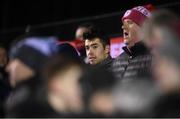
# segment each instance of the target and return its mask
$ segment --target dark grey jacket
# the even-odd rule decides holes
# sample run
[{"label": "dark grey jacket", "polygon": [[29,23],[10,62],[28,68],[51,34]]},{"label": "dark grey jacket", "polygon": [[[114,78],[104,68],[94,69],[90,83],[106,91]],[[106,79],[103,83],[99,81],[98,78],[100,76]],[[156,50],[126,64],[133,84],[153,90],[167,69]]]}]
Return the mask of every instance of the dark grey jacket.
[{"label": "dark grey jacket", "polygon": [[115,75],[115,77],[119,80],[126,81],[131,80],[135,78],[147,78],[151,76],[151,65],[152,57],[147,49],[142,42],[139,42],[134,45],[134,46],[129,49],[127,47],[123,47],[124,53],[123,53],[115,59],[112,65],[112,70]]},{"label": "dark grey jacket", "polygon": [[95,66],[98,68],[101,68],[106,69],[111,71],[112,64],[113,62],[113,58],[110,57],[112,56],[108,56],[107,58]]}]

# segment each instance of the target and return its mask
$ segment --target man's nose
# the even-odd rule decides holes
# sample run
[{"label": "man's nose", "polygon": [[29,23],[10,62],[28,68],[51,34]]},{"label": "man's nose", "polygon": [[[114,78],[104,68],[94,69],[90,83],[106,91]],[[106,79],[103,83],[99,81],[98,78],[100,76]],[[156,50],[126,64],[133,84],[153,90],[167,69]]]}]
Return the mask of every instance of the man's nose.
[{"label": "man's nose", "polygon": [[121,28],[124,29],[125,27],[123,24]]},{"label": "man's nose", "polygon": [[90,48],[88,52],[88,56],[93,54],[93,50]]},{"label": "man's nose", "polygon": [[127,30],[128,26],[126,25],[122,25],[122,29],[125,30]]}]

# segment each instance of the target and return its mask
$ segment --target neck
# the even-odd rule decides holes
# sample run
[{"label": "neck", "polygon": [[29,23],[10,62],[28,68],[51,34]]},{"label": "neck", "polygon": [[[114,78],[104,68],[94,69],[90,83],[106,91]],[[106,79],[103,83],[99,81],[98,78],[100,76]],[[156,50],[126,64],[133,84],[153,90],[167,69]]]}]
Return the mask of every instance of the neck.
[{"label": "neck", "polygon": [[106,54],[105,57],[105,59],[108,58],[109,54]]},{"label": "neck", "polygon": [[140,42],[140,40],[136,40],[136,41],[130,43],[126,46],[129,48],[133,47],[136,43]]},{"label": "neck", "polygon": [[127,47],[129,49],[135,45],[135,43],[130,43],[132,44],[128,44]]}]

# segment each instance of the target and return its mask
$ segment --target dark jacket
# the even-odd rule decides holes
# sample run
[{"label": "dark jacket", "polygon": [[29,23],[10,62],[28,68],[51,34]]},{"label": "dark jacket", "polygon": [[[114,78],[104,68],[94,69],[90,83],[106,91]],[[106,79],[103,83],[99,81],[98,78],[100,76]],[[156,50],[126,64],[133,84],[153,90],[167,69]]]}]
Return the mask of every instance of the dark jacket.
[{"label": "dark jacket", "polygon": [[95,66],[98,68],[101,68],[109,70],[111,70],[112,65],[113,61],[114,60],[110,57],[112,56],[108,56],[107,58]]},{"label": "dark jacket", "polygon": [[47,100],[47,94],[46,96],[47,91],[46,87],[41,77],[39,76],[35,76],[19,84],[18,85],[13,91],[9,97],[6,104],[5,117],[8,118],[48,118],[73,117],[79,117],[82,115],[72,113],[70,112],[66,114],[67,113],[59,113],[54,110],[50,105]]},{"label": "dark jacket", "polygon": [[154,117],[157,118],[157,117],[160,118],[179,118],[180,116],[180,93],[178,92],[172,92],[174,93],[164,95],[162,96],[157,100],[153,110],[154,112]]},{"label": "dark jacket", "polygon": [[0,65],[0,116],[1,118],[4,117],[4,103],[6,100],[6,99],[11,91],[10,83],[9,82],[8,75],[5,71],[5,67],[1,67]]},{"label": "dark jacket", "polygon": [[112,65],[112,70],[115,75],[115,77],[119,80],[126,81],[131,80],[135,78],[149,78],[151,75],[151,63],[152,57],[149,52],[147,48],[146,48],[142,42],[139,42],[134,45],[134,46],[129,49],[127,47],[123,47],[124,52],[119,56],[115,59]]},{"label": "dark jacket", "polygon": [[35,76],[30,78],[29,78],[25,81],[19,82],[17,86],[13,90],[10,94],[8,98],[7,99],[5,106],[5,116],[8,117],[17,117],[15,116],[19,110],[21,110],[22,105],[25,106],[27,105],[24,105],[26,101],[29,101],[30,104],[30,101],[28,100],[31,100],[37,96],[37,93],[36,92],[38,91],[40,83],[41,80],[40,80],[39,76]]}]

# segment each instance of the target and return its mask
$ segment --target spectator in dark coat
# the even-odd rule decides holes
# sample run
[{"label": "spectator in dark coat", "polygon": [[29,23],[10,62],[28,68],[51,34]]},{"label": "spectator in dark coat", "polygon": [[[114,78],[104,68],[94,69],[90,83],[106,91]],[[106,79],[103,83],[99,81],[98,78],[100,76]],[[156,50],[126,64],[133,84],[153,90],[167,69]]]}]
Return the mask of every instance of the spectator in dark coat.
[{"label": "spectator in dark coat", "polygon": [[114,60],[112,69],[115,74],[115,75],[118,80],[127,81],[130,79],[137,77],[149,77],[151,73],[150,66],[151,68],[151,55],[150,55],[148,50],[142,42],[138,34],[138,33],[141,29],[141,27],[144,21],[149,18],[151,14],[146,8],[142,6],[139,6],[132,9],[126,11],[126,12],[122,18],[123,26],[122,25],[123,32],[124,42],[126,45],[127,46],[123,47],[124,53],[123,53]]},{"label": "spectator in dark coat", "polygon": [[6,106],[6,117],[28,117],[31,115],[24,115],[29,107],[36,98],[38,94],[37,93],[42,80],[40,74],[43,67],[43,66],[49,58],[50,57],[57,53],[56,38],[52,37],[28,37],[30,38],[25,38],[21,41],[17,42],[18,43],[11,48],[10,57],[10,61],[6,69],[10,76],[10,80],[11,84],[14,89],[8,98]]},{"label": "spectator in dark coat", "polygon": [[99,67],[107,69],[110,69],[111,68],[111,64],[113,60],[110,55],[110,41],[108,37],[98,28],[96,27],[92,27],[89,31],[84,33],[83,36],[84,38],[83,39],[85,40],[85,44],[86,54],[90,65]]},{"label": "spectator in dark coat", "polygon": [[[83,40],[83,35],[84,33],[89,31],[93,26],[94,28],[94,24],[92,23],[82,23],[84,24],[80,24],[77,28],[75,34],[75,36],[76,40],[80,40],[83,41],[84,39]],[[81,58],[86,62],[87,62],[86,51],[85,52],[85,47],[82,48],[78,50],[80,53]]]}]

